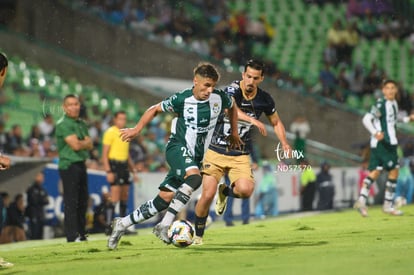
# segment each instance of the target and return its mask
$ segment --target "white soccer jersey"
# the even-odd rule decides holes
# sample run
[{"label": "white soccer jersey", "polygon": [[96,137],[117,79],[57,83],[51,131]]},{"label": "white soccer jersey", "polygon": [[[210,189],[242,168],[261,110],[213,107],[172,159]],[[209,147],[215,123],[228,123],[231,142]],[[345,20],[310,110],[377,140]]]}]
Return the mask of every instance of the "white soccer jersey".
[{"label": "white soccer jersey", "polygon": [[192,89],[187,89],[164,100],[161,105],[164,112],[174,113],[178,115],[171,128],[171,134],[169,142],[177,142],[185,145],[188,150],[188,153],[196,159],[202,159],[205,151],[206,151],[211,140],[212,135],[217,122],[218,117],[223,110],[232,106],[232,100],[227,94],[220,90],[214,90],[208,100],[202,101],[198,100],[193,96]]}]

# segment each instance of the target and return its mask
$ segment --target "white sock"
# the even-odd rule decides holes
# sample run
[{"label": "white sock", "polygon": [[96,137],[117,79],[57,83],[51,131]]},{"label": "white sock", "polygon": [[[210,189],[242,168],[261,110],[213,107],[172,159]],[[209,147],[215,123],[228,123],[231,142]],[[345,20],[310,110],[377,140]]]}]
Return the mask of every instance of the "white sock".
[{"label": "white sock", "polygon": [[177,213],[181,211],[185,206],[188,202],[190,198],[193,191],[193,189],[188,185],[184,183],[177,191],[174,198],[173,199],[170,204],[165,215],[160,223],[163,225],[170,226],[174,220]]},{"label": "white sock", "polygon": [[153,200],[148,200],[150,201],[145,202],[131,213],[121,219],[122,224],[126,227],[128,227],[134,224],[137,224],[152,217],[159,212],[153,203]]},{"label": "white sock", "polygon": [[360,193],[359,202],[365,205],[366,203],[366,202],[368,195],[369,191],[367,187],[362,187],[360,191]]}]

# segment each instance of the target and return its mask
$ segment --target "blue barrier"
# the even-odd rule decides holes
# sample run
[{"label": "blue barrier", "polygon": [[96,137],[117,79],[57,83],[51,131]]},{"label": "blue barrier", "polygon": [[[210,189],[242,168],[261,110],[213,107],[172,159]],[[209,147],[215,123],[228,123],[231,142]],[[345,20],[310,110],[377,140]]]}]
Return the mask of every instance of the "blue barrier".
[{"label": "blue barrier", "polygon": [[[52,226],[59,224],[59,221],[63,221],[63,199],[62,194],[63,190],[58,170],[56,164],[48,164],[44,169],[45,180],[44,187],[47,191],[49,196],[49,203],[46,208],[46,224]],[[109,185],[106,179],[105,172],[93,170],[88,170],[88,183],[89,195],[93,201],[93,207],[99,205],[101,202],[102,190],[106,187],[109,191]],[[134,203],[134,185],[131,183],[130,188],[127,213],[135,210]]]}]

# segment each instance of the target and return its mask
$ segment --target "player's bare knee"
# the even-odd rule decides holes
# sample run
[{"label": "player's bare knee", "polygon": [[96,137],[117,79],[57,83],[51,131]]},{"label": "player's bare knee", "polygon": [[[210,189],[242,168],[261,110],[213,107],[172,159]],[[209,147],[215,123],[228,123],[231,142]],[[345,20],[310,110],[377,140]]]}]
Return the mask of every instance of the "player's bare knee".
[{"label": "player's bare knee", "polygon": [[247,198],[251,196],[254,190],[254,186],[249,184],[239,184],[241,185],[236,185],[234,188],[234,193],[238,195],[241,198]]}]

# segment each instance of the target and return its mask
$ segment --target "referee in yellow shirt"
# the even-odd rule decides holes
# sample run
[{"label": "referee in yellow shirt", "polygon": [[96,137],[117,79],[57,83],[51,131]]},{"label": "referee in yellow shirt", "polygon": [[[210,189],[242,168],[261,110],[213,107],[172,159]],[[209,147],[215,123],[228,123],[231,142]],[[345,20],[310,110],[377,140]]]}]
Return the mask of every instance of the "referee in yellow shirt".
[{"label": "referee in yellow shirt", "polygon": [[114,114],[113,121],[114,125],[106,130],[103,136],[103,144],[102,159],[105,170],[107,174],[107,180],[110,185],[112,203],[114,204],[116,210],[119,210],[120,216],[125,216],[127,213],[127,205],[130,181],[129,178],[129,172],[134,172],[134,180],[137,180],[133,163],[129,155],[129,142],[123,142],[120,137],[120,129],[125,128],[127,121],[127,117],[125,111],[119,111]]}]

